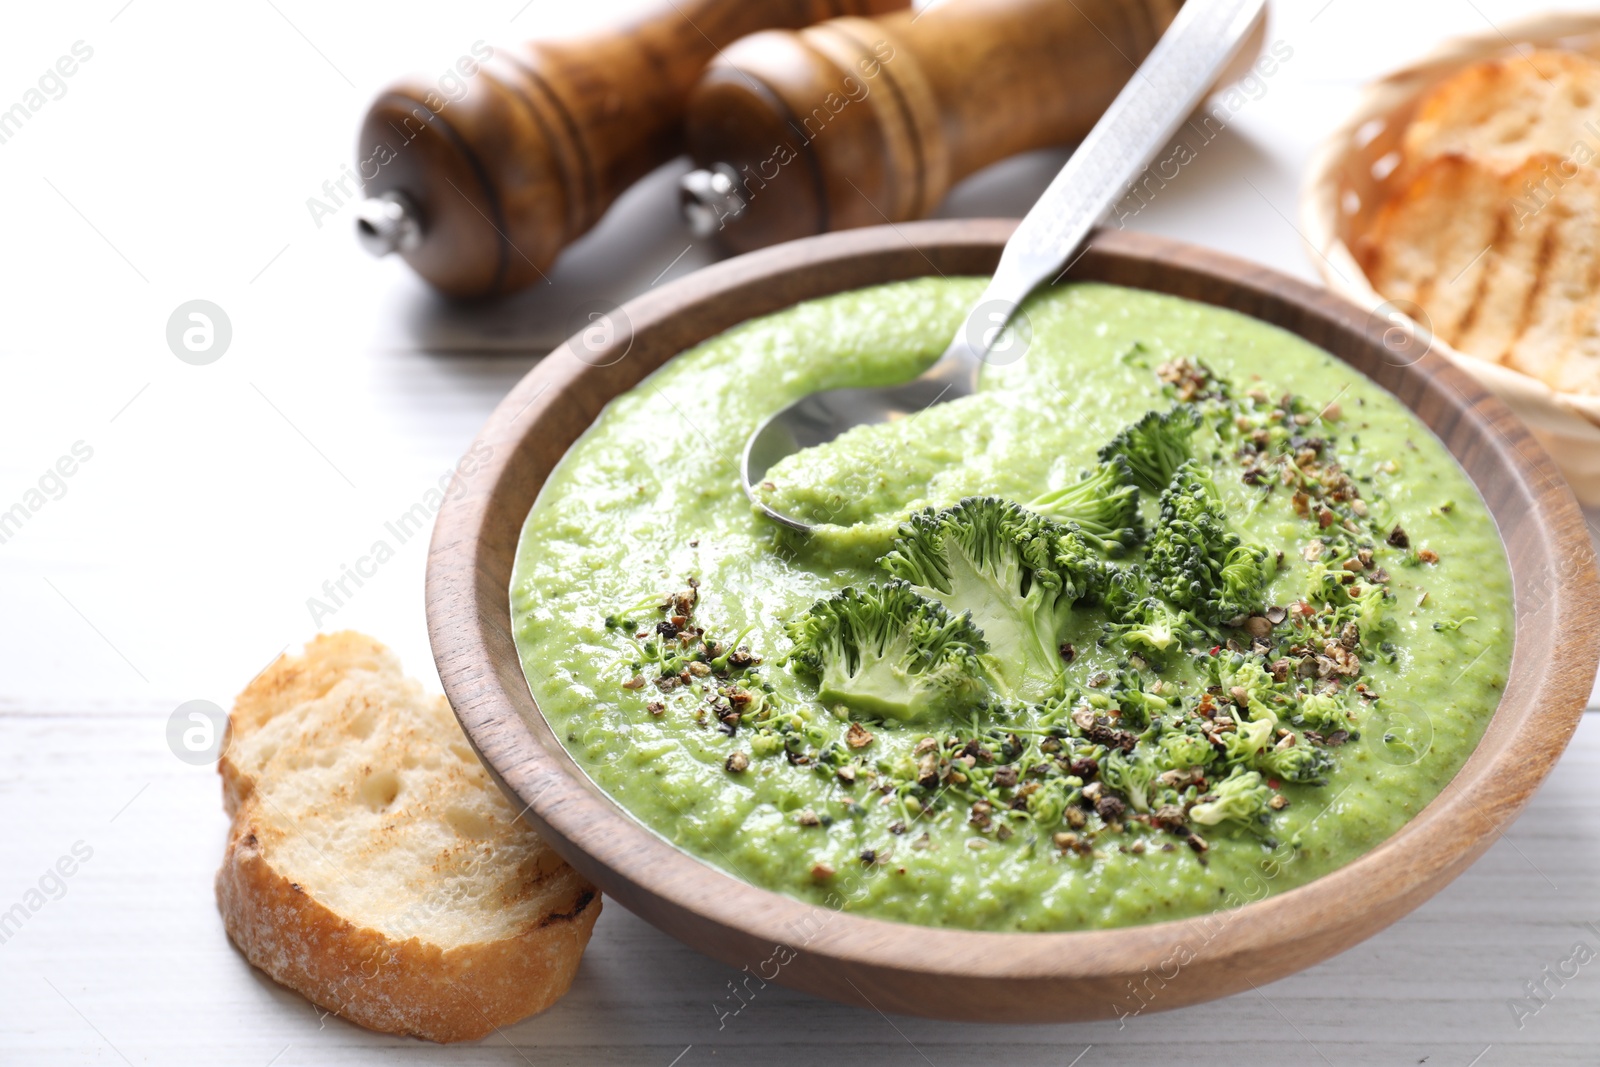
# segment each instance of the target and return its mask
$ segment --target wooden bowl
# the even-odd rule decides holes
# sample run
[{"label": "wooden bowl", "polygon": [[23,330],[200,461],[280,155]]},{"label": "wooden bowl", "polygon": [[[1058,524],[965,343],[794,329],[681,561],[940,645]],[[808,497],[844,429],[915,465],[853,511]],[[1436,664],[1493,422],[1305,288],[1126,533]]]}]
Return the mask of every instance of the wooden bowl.
[{"label": "wooden bowl", "polygon": [[617,902],[694,948],[765,980],[883,1011],[992,1022],[1076,1020],[1171,1008],[1229,994],[1312,965],[1368,937],[1418,906],[1460,873],[1495,840],[1551,768],[1576,726],[1600,658],[1600,610],[1594,553],[1581,515],[1551,460],[1502,402],[1447,360],[1429,352],[1410,364],[1382,343],[1391,325],[1340,299],[1262,267],[1133,231],[1099,234],[1068,275],[1158,291],[1230,308],[1284,327],[1337,355],[1395,394],[1433,429],[1473,478],[1500,527],[1516,582],[1516,645],[1506,691],[1482,741],[1450,786],[1391,839],[1352,863],[1302,887],[1211,916],[1099,932],[993,933],[919,927],[835,912],[750,885],[707,865],[644,828],[593,785],[558,743],[525,684],[511,633],[507,591],[522,522],[551,469],[607,403],[681,351],[746,319],[839,291],[917,276],[991,273],[1014,222],[964,219],[839,232],[783,245],[713,266],[628,303],[612,342],[575,351],[571,340],[537,365],[498,407],[478,439],[493,457],[439,513],[428,560],[427,607],[433,649],[446,692],[472,742],[538,831],[568,860]]}]

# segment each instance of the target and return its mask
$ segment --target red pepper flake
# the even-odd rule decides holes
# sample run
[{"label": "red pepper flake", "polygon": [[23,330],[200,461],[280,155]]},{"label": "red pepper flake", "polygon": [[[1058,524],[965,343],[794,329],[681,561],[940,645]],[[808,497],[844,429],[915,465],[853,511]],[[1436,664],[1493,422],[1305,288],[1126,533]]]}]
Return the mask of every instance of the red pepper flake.
[{"label": "red pepper flake", "polygon": [[1275,791],[1280,788],[1280,784],[1278,780],[1274,778],[1269,778],[1267,783],[1270,789]]},{"label": "red pepper flake", "polygon": [[1209,651],[1209,655],[1213,657],[1217,656],[1219,654],[1221,647],[1220,645],[1213,645]]}]

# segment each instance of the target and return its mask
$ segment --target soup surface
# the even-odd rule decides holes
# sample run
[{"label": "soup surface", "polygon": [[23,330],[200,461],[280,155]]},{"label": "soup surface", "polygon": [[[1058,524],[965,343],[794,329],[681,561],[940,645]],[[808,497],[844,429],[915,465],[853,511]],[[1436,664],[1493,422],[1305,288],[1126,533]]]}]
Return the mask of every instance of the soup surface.
[{"label": "soup surface", "polygon": [[745,439],[765,417],[814,390],[906,380],[938,356],[984,283],[957,277],[890,284],[813,301],[739,326],[686,352],[611,405],[567,454],[525,521],[511,592],[515,636],[531,691],[563,744],[594,781],[643,824],[703,860],[749,882],[846,911],[918,924],[997,930],[1104,928],[1207,913],[1294,888],[1382,843],[1445,787],[1479,739],[1503,688],[1512,648],[1511,580],[1498,535],[1472,485],[1438,441],[1394,398],[1317,347],[1241,314],[1161,295],[1090,283],[1049,288],[1026,305],[1027,333],[985,370],[979,393],[895,423],[861,428],[776,466],[763,490],[776,508],[825,525],[801,539],[756,514],[742,492],[737,464]]}]

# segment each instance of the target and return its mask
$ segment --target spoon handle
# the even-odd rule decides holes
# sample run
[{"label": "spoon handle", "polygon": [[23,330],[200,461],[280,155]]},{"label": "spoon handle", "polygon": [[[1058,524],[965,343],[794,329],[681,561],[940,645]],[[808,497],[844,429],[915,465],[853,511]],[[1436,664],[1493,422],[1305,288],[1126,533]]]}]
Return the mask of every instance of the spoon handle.
[{"label": "spoon handle", "polygon": [[983,361],[1003,328],[1032,289],[1063,270],[1091,232],[1206,95],[1250,31],[1266,0],[1188,0],[1159,42],[1026,216],[1006,245],[993,278],[945,357]]}]

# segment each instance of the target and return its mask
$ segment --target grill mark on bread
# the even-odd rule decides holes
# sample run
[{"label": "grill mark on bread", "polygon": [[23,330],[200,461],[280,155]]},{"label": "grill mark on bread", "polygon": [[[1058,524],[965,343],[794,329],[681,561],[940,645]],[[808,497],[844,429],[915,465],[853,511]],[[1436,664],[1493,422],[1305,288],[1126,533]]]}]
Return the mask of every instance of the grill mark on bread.
[{"label": "grill mark on bread", "polygon": [[1488,251],[1484,253],[1484,257],[1491,260],[1479,274],[1475,290],[1465,315],[1455,329],[1457,336],[1469,336],[1474,326],[1481,307],[1487,297],[1489,284],[1494,273],[1492,259],[1496,257],[1495,246],[1503,242],[1508,228],[1509,205],[1503,205],[1496,216],[1495,227]]},{"label": "grill mark on bread", "polygon": [[1520,308],[1518,322],[1497,358],[1497,362],[1505,364],[1528,331],[1536,304],[1543,294],[1559,237],[1560,230],[1558,217],[1545,226],[1534,261],[1533,277]]},{"label": "grill mark on bread", "polygon": [[[1426,308],[1432,301],[1432,297],[1437,288],[1436,284],[1440,276],[1439,264],[1435,263],[1433,273],[1425,276],[1417,283],[1414,295],[1415,302],[1420,306]],[[1461,183],[1457,180],[1453,182],[1455,192],[1459,193]]]},{"label": "grill mark on bread", "polygon": [[[1587,290],[1592,296],[1583,309],[1573,331],[1575,342],[1595,335],[1597,321],[1600,317],[1600,255],[1591,260],[1589,273],[1586,283]],[[1555,371],[1555,376],[1565,383],[1567,376],[1567,368],[1586,356],[1593,359],[1596,353],[1580,351],[1576,346],[1567,350]]]}]

